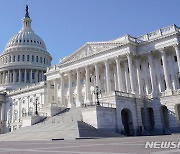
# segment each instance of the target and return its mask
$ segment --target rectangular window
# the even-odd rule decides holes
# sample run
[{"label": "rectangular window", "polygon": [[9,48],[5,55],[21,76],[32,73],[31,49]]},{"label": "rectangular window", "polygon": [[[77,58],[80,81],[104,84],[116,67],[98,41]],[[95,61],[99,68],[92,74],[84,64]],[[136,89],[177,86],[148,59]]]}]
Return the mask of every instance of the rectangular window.
[{"label": "rectangular window", "polygon": [[16,73],[16,82],[19,82],[19,73]]},{"label": "rectangular window", "polygon": [[20,55],[18,55],[18,61],[20,61]]},{"label": "rectangular window", "polygon": [[34,62],[34,56],[32,54],[32,62]]},{"label": "rectangular window", "polygon": [[38,62],[38,56],[36,56],[36,62]]},{"label": "rectangular window", "polygon": [[36,73],[32,72],[32,77],[33,81],[35,78],[35,74]]},{"label": "rectangular window", "polygon": [[177,62],[177,56],[174,56],[174,61]]},{"label": "rectangular window", "polygon": [[42,57],[40,57],[40,63],[42,63]]},{"label": "rectangular window", "polygon": [[13,62],[15,62],[15,56],[13,56]]},{"label": "rectangular window", "polygon": [[29,55],[27,55],[27,61],[29,61]]},{"label": "rectangular window", "polygon": [[23,83],[24,81],[24,72],[21,73],[21,79]]},{"label": "rectangular window", "polygon": [[66,82],[64,85],[65,90],[66,89],[68,88],[68,84]]},{"label": "rectangular window", "polygon": [[161,58],[160,61],[161,65],[163,65],[163,62]]},{"label": "rectangular window", "polygon": [[22,56],[22,61],[25,61],[25,55]]},{"label": "rectangular window", "polygon": [[83,85],[84,84],[84,80],[82,78],[80,81],[80,85]]},{"label": "rectangular window", "polygon": [[72,87],[75,87],[76,86],[76,82],[72,82]]}]

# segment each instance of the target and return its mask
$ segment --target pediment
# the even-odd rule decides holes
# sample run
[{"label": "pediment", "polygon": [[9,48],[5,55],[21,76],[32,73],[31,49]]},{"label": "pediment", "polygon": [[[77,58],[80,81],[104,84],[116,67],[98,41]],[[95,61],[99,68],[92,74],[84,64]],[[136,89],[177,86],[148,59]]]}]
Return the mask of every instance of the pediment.
[{"label": "pediment", "polygon": [[117,43],[119,44],[115,43],[86,43],[86,44],[77,50],[69,56],[64,58],[65,59],[61,59],[60,63],[63,64],[78,60],[92,55],[105,51],[118,46],[121,44]]}]

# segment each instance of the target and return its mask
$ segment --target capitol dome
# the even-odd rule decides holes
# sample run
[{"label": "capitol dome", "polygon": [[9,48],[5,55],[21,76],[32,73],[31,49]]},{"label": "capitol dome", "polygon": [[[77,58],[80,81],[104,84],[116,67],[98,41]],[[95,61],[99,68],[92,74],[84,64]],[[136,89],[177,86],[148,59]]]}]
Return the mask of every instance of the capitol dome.
[{"label": "capitol dome", "polygon": [[5,50],[5,52],[9,49],[16,47],[23,46],[23,45],[25,46],[36,47],[45,51],[46,51],[46,47],[44,41],[37,35],[31,30],[20,30],[18,34],[15,35],[10,39],[6,45]]},{"label": "capitol dome", "polygon": [[1,88],[2,86],[6,88],[13,89],[19,88],[26,85],[46,80],[45,79],[44,73],[46,73],[46,68],[50,66],[52,58],[46,48],[46,46],[43,40],[36,34],[34,32],[31,27],[31,25],[32,19],[29,17],[28,6],[26,6],[26,11],[25,16],[22,20],[22,27],[20,31],[10,39],[6,45],[4,50],[0,56],[0,84]]}]

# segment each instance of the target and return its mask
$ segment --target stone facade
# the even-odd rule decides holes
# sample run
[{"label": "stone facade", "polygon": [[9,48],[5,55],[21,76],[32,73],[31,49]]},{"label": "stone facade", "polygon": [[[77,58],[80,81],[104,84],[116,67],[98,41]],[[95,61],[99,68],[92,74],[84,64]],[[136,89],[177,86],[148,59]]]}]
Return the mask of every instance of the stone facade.
[{"label": "stone facade", "polygon": [[[75,109],[76,108],[82,108],[81,112],[82,120],[96,128],[114,131],[125,135],[156,134],[179,132],[180,122],[180,52],[179,40],[180,29],[175,25],[171,25],[139,37],[134,37],[127,35],[121,37],[114,40],[103,42],[89,42],[67,57],[61,58],[59,64],[50,67],[51,57],[46,50],[44,42],[40,40],[37,46],[34,44],[34,40],[30,43],[31,39],[26,39],[23,49],[20,41],[22,36],[18,34],[9,41],[4,52],[0,56],[1,63],[0,67],[1,87],[2,91],[7,93],[2,94],[5,98],[1,103],[1,133],[15,130],[23,126],[23,118],[27,120],[27,116],[34,116],[35,104],[38,104],[38,108],[39,116],[52,116],[67,108]],[[31,19],[26,17],[23,20],[23,27],[20,33],[24,30],[27,21],[27,30],[31,29],[30,27]],[[100,106],[96,106],[96,86],[100,91]],[[35,53],[38,60],[34,63],[31,55],[28,50],[30,50]],[[21,65],[18,60],[19,54],[21,59]],[[15,81],[18,73],[18,82]],[[31,73],[36,69],[36,74]],[[15,56],[15,62],[11,59]],[[39,39],[35,34],[32,36]],[[27,60],[28,54],[31,58]],[[15,41],[15,46],[12,42]],[[29,80],[27,81],[27,74]]]}]

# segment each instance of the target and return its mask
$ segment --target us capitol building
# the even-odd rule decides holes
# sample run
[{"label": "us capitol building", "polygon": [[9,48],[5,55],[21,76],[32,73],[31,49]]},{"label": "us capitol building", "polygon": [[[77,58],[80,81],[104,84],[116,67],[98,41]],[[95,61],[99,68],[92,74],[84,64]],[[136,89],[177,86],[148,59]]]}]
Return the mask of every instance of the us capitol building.
[{"label": "us capitol building", "polygon": [[180,29],[175,25],[171,25],[146,34],[139,37],[133,37],[128,34],[113,40],[101,42],[89,42],[84,45],[68,56],[60,59],[60,61],[57,65],[51,66],[52,57],[47,50],[44,42],[39,36],[35,34],[31,27],[31,18],[29,17],[28,6],[26,6],[26,11],[25,16],[22,20],[22,27],[20,31],[9,40],[4,50],[0,56],[0,134],[18,132],[28,129],[33,131],[37,127],[41,128],[41,134],[45,129],[54,132],[53,127],[56,123],[59,133],[62,126],[64,125],[64,131],[70,128],[72,121],[77,123],[79,129],[87,128],[85,134],[91,134],[92,130],[109,131],[109,134],[116,135],[145,135],[168,134],[180,132],[180,44]]}]

